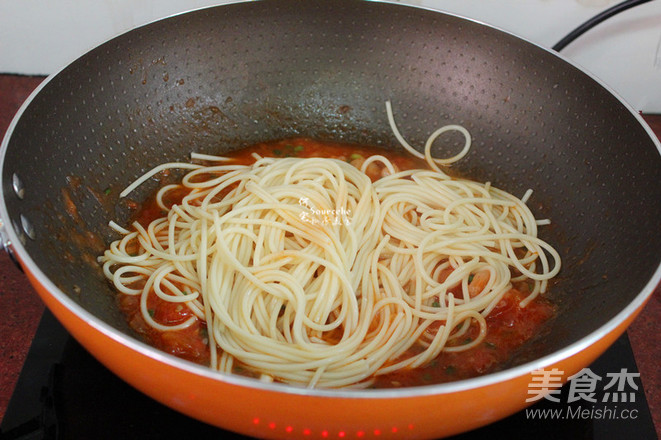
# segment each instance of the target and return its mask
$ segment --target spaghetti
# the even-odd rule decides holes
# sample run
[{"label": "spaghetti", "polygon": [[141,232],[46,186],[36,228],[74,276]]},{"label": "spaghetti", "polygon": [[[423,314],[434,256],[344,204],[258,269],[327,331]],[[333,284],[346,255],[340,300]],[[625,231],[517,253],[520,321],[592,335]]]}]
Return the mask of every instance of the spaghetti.
[{"label": "spaghetti", "polygon": [[[206,322],[211,367],[229,373],[238,363],[263,378],[314,387],[366,387],[378,376],[425,365],[444,352],[464,351],[481,343],[488,332],[486,318],[516,282],[527,280],[533,288],[521,302],[522,308],[547,288],[548,282],[560,269],[560,255],[537,235],[538,222],[522,200],[490,185],[449,177],[437,166],[461,159],[470,146],[470,135],[461,127],[467,142],[461,153],[450,160],[436,162],[430,155],[431,143],[444,129],[432,134],[423,154],[412,149],[397,131],[389,104],[387,110],[393,130],[404,147],[425,158],[432,169],[401,170],[382,154],[369,157],[357,167],[345,160],[325,158],[278,158],[257,156],[251,165],[234,164],[226,158],[203,155],[206,165],[173,163],[158,167],[190,169],[180,184],[162,187],[155,198],[167,215],[144,226],[135,221],[131,231],[113,223],[113,228],[123,235],[99,258],[105,274],[121,294],[140,297],[140,312],[146,324],[160,331],[178,331],[199,322]],[[191,312],[188,320],[167,326],[151,315],[146,301],[150,292],[163,301],[179,304]],[[169,191],[185,191],[180,203],[170,206],[166,201]],[[366,172],[374,164],[380,165],[381,177],[373,181]],[[478,336],[467,343],[464,337],[470,326],[479,326]],[[138,185],[155,171],[136,181]]]}]

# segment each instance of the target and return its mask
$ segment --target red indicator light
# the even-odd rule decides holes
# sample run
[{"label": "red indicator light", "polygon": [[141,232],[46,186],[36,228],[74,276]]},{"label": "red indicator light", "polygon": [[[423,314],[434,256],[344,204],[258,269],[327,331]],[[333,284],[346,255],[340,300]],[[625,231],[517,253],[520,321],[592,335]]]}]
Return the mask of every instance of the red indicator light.
[{"label": "red indicator light", "polygon": [[340,431],[338,434],[338,435],[340,438],[344,438],[346,434],[344,431]]},{"label": "red indicator light", "polygon": [[330,433],[326,430],[325,430],[321,432],[322,437],[327,438],[329,434]]},{"label": "red indicator light", "polygon": [[291,426],[287,426],[285,429],[286,432],[289,433],[293,432],[293,427]]},{"label": "red indicator light", "polygon": [[381,432],[379,429],[375,429],[374,431],[374,435],[377,436],[378,436],[382,433]]},{"label": "red indicator light", "polygon": [[365,432],[363,431],[358,431],[356,434],[357,437],[361,437],[362,438],[365,434]]},{"label": "red indicator light", "polygon": [[398,428],[396,427],[392,427],[391,431],[393,432],[391,433],[396,433],[398,432]]},{"label": "red indicator light", "polygon": [[276,428],[276,424],[274,422],[270,422],[268,425],[268,426],[270,429],[274,429]]},{"label": "red indicator light", "polygon": [[309,436],[311,434],[311,430],[306,428],[306,429],[303,430],[303,435]]},{"label": "red indicator light", "polygon": [[408,427],[409,430],[413,430],[414,429],[414,425],[413,424],[409,424]]},{"label": "red indicator light", "polygon": [[252,424],[258,425],[260,423],[260,419],[258,418],[254,418],[252,422],[254,423]]}]

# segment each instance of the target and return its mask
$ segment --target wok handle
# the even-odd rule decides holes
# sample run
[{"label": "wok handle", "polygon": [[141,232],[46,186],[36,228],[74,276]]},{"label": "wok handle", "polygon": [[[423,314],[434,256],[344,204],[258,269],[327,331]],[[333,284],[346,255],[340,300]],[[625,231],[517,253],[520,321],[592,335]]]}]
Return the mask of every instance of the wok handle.
[{"label": "wok handle", "polygon": [[8,236],[5,230],[5,224],[1,217],[0,220],[0,248],[5,251],[16,266],[23,273],[23,269],[16,257],[11,241]]}]

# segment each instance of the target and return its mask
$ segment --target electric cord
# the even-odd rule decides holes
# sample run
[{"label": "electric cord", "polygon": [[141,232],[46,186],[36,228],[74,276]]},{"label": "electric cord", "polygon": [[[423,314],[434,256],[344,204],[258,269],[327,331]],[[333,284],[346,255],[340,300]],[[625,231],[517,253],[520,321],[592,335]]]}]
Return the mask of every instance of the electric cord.
[{"label": "electric cord", "polygon": [[613,16],[631,8],[648,2],[653,0],[626,0],[609,8],[589,19],[569,33],[552,47],[553,50],[559,52],[577,38],[600,23]]}]

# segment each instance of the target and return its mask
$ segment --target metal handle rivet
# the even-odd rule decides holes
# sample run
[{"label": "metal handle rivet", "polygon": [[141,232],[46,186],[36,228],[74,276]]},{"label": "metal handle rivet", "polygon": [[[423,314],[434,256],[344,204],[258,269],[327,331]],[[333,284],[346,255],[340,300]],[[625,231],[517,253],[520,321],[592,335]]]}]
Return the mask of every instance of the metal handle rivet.
[{"label": "metal handle rivet", "polygon": [[25,194],[25,189],[23,184],[21,180],[15,172],[12,176],[12,187],[15,193],[19,198],[19,199],[23,199]]},{"label": "metal handle rivet", "polygon": [[22,228],[25,233],[29,238],[34,240],[36,236],[35,231],[35,230],[32,224],[25,216],[21,214],[20,219]]}]

